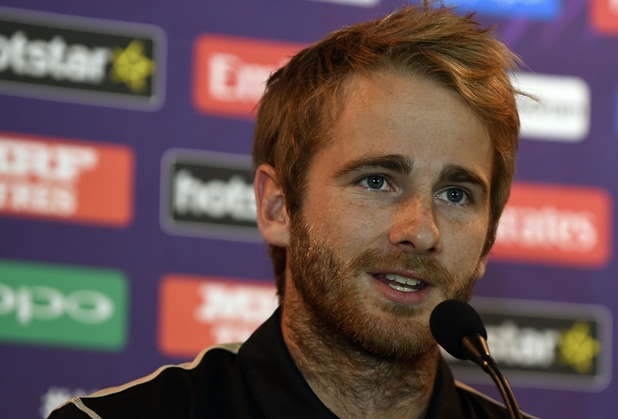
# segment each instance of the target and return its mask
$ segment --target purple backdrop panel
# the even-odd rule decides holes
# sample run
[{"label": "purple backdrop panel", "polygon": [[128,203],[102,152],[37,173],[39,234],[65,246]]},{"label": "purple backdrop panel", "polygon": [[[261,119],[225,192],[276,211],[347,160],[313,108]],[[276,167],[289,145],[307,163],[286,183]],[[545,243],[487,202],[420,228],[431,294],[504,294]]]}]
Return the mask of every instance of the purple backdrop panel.
[{"label": "purple backdrop panel", "polygon": [[[69,397],[116,385],[150,373],[162,364],[189,360],[205,345],[226,340],[242,340],[276,305],[270,260],[256,227],[250,161],[254,108],[268,74],[301,48],[340,26],[382,15],[406,3],[399,0],[291,0],[207,2],[188,1],[162,2],[3,0],[0,9],[0,347],[0,418],[41,418]],[[474,303],[488,325],[489,343],[506,372],[523,409],[543,418],[613,418],[618,408],[613,315],[618,309],[614,244],[617,184],[618,117],[618,11],[613,0],[577,0],[501,1],[453,0],[463,11],[476,10],[482,23],[496,25],[498,34],[527,64],[512,78],[516,84],[540,97],[540,102],[521,100],[522,134],[515,185],[486,274],[478,283]],[[498,398],[490,379],[469,366],[452,361],[458,378]]]}]

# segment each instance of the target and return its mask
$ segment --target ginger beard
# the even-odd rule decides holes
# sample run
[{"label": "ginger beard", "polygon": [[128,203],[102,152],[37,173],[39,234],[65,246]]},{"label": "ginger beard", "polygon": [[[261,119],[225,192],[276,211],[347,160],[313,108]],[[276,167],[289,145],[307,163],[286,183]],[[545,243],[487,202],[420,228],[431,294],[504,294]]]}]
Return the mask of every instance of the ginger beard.
[{"label": "ginger beard", "polygon": [[[386,252],[369,249],[351,260],[343,260],[326,241],[318,239],[307,225],[302,214],[298,214],[291,222],[290,230],[289,267],[293,283],[305,305],[309,308],[311,328],[323,335],[327,340],[343,343],[346,347],[355,349],[377,358],[384,358],[401,361],[413,361],[421,355],[433,350],[436,344],[430,331],[428,321],[419,318],[422,312],[433,309],[433,307],[403,305],[377,297],[370,301],[362,296],[363,292],[359,283],[360,277],[372,271],[397,267],[412,270],[420,273],[431,282],[433,287],[439,288],[445,299],[459,299],[468,302],[477,276],[479,261],[472,272],[463,272],[456,277],[450,273],[434,258],[401,251]],[[373,315],[367,308],[368,304],[377,305],[380,315]]]}]

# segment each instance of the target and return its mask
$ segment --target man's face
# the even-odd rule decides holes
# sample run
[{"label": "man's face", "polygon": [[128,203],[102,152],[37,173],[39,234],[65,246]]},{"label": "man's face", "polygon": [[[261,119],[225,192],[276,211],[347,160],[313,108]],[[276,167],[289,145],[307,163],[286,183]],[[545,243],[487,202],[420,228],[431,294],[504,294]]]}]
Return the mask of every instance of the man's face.
[{"label": "man's face", "polygon": [[370,78],[356,77],[351,79],[329,143],[317,153],[309,168],[301,212],[292,219],[290,230],[289,272],[293,285],[310,308],[316,324],[327,332],[342,335],[354,344],[377,356],[411,358],[434,347],[428,325],[431,311],[442,300],[451,298],[468,299],[474,282],[484,271],[484,260],[481,255],[489,220],[489,197],[493,152],[487,131],[473,112],[455,93],[429,81],[402,77],[389,73],[377,73]]}]

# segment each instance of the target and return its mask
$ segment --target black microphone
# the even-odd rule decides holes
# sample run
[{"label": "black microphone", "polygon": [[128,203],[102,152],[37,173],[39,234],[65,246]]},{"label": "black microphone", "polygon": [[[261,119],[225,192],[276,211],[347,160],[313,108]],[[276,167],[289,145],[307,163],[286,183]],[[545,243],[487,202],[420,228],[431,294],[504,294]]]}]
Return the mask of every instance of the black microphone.
[{"label": "black microphone", "polygon": [[487,333],[479,314],[468,304],[459,300],[446,300],[436,306],[430,317],[430,329],[436,341],[453,357],[464,360],[470,360],[482,367],[484,371],[490,375],[499,389],[512,419],[523,419],[516,401],[508,382],[497,366],[495,360],[491,357],[487,343]]}]

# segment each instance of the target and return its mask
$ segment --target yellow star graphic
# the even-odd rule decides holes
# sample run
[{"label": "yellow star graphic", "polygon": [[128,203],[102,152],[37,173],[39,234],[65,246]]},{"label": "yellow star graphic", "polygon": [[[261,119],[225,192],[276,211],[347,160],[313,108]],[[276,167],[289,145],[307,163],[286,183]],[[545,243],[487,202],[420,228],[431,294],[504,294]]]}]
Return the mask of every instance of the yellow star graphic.
[{"label": "yellow star graphic", "polygon": [[577,372],[581,374],[585,374],[591,372],[593,365],[593,360],[599,352],[601,348],[600,342],[592,337],[590,331],[590,325],[585,322],[576,322],[570,329],[562,331],[562,337],[559,344],[559,347],[562,363],[569,365]]},{"label": "yellow star graphic", "polygon": [[125,49],[115,48],[111,74],[112,80],[117,83],[124,83],[132,91],[136,93],[143,92],[146,86],[146,79],[154,72],[154,63],[144,55],[144,47],[142,42],[138,40],[133,40]]}]

